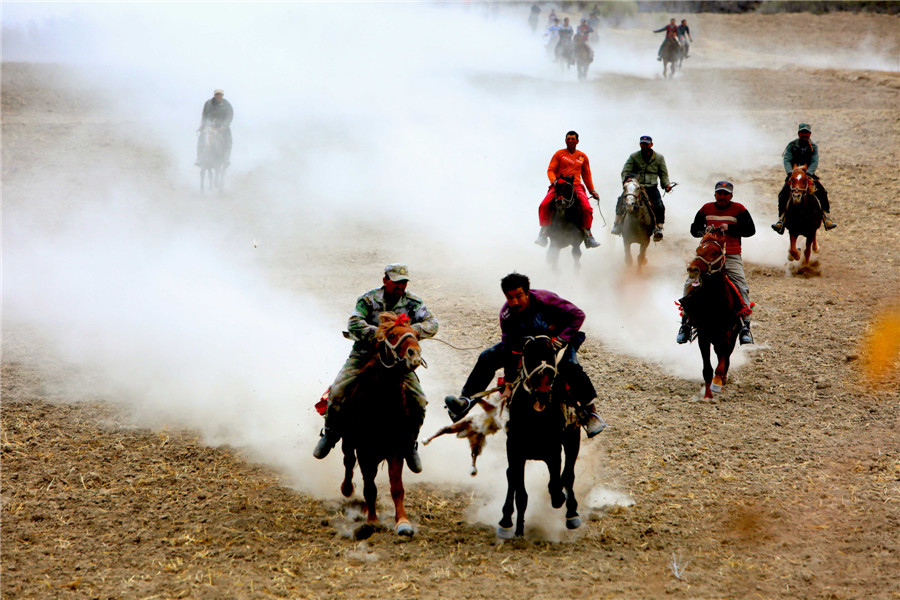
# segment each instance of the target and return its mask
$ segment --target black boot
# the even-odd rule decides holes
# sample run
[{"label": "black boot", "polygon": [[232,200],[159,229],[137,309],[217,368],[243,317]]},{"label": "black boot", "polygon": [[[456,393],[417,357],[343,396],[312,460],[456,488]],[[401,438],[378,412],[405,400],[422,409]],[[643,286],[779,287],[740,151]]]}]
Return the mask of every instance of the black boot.
[{"label": "black boot", "polygon": [[535,245],[536,244],[542,247],[546,247],[548,243],[549,226],[541,226],[538,237],[535,241]]},{"label": "black boot", "polygon": [[779,218],[777,222],[771,225],[772,229],[780,235],[783,235],[785,228],[784,222],[783,218]]},{"label": "black boot", "polygon": [[422,472],[422,463],[417,451],[418,443],[417,441],[413,441],[410,446],[405,457],[406,462],[409,468],[412,472],[417,474]]},{"label": "black boot", "polygon": [[326,457],[341,438],[341,434],[334,429],[325,426],[321,431],[319,440],[314,450],[313,454],[315,458],[320,459]]},{"label": "black boot", "polygon": [[653,242],[660,242],[663,238],[663,224],[660,223],[653,231]]},{"label": "black boot", "polygon": [[621,235],[622,231],[622,226],[624,218],[624,215],[618,213],[615,218],[614,225],[611,230],[611,234],[616,235]]},{"label": "black boot", "polygon": [[579,408],[579,424],[584,428],[588,438],[594,437],[605,429],[607,425],[597,413],[594,401],[584,405]]},{"label": "black boot", "polygon": [[823,221],[825,230],[827,231],[837,227],[836,223],[834,221],[828,213],[824,213],[824,217]]},{"label": "black boot", "polygon": [[750,323],[749,319],[743,319],[743,325],[739,333],[739,341],[741,345],[750,344],[755,344],[750,330]]},{"label": "black boot", "polygon": [[468,398],[462,395],[458,397],[450,395],[445,397],[445,404],[452,422],[457,422],[466,416],[466,415],[476,403]]},{"label": "black boot", "polygon": [[681,344],[688,343],[692,338],[693,333],[693,329],[686,317],[683,317],[681,325],[676,338],[676,343]]}]

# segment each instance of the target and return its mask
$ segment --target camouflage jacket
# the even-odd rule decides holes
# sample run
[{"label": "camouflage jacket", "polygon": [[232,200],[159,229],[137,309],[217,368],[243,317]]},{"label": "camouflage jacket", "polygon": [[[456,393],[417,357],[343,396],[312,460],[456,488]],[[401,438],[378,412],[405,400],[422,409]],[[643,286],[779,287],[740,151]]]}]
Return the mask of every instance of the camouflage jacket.
[{"label": "camouflage jacket", "polygon": [[433,337],[437,333],[438,327],[438,322],[425,305],[421,298],[406,291],[393,306],[387,306],[384,295],[384,286],[369,291],[358,298],[355,308],[348,322],[348,329],[351,339],[355,340],[353,348],[353,353],[365,353],[372,352],[375,347],[375,332],[379,322],[378,318],[380,313],[390,311],[399,314],[405,314],[409,317],[412,327],[421,339]]},{"label": "camouflage jacket", "polygon": [[664,156],[654,151],[653,151],[649,160],[645,160],[640,150],[629,156],[624,166],[621,175],[623,181],[630,172],[636,175],[638,183],[645,186],[656,187],[658,182],[665,188],[669,185],[669,176]]}]

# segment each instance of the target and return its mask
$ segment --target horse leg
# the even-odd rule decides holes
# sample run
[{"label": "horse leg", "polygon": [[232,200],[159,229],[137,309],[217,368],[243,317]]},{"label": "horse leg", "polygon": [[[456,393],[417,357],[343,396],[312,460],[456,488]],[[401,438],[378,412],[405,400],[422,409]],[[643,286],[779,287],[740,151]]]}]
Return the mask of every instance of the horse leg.
[{"label": "horse leg", "polygon": [[579,270],[581,266],[580,261],[582,254],[581,247],[580,249],[580,244],[572,245],[572,253],[575,269]]},{"label": "horse leg", "polygon": [[548,469],[549,477],[548,489],[551,499],[551,504],[553,508],[559,508],[566,502],[566,496],[563,490],[563,485],[561,475],[561,461],[560,454],[552,452],[544,461]]},{"label": "horse leg", "polygon": [[367,522],[371,524],[378,522],[376,506],[377,489],[375,481],[377,470],[377,463],[370,460],[365,462],[360,462],[360,468],[362,473],[363,483],[363,496],[366,504],[367,516]]},{"label": "horse leg", "polygon": [[647,249],[650,242],[640,243],[640,251],[638,257],[638,269],[640,270],[641,267],[647,263],[646,254]]},{"label": "horse leg", "polygon": [[713,394],[711,388],[711,384],[713,376],[713,370],[710,358],[710,341],[704,337],[698,336],[698,346],[699,346],[703,363],[703,377],[705,385],[705,390],[704,399],[713,399]]},{"label": "horse leg", "polygon": [[508,452],[508,467],[506,472],[508,485],[507,494],[502,510],[502,517],[497,530],[498,537],[505,539],[512,539],[514,535],[512,528],[513,525],[512,516],[514,509],[514,502],[516,498],[516,493],[520,488],[525,486],[519,482],[524,482],[524,460],[515,460],[509,456],[509,449]]},{"label": "horse leg", "polygon": [[515,500],[516,506],[516,523],[515,534],[518,538],[524,535],[524,517],[528,501],[528,497],[524,481],[524,470],[525,464],[523,459],[521,466],[519,481],[519,486],[516,492]]},{"label": "horse leg", "polygon": [[812,236],[806,238],[806,242],[805,246],[804,255],[803,266],[809,266],[812,249],[815,238],[815,234]]},{"label": "horse leg", "polygon": [[570,431],[564,432],[563,445],[565,460],[561,478],[563,487],[566,495],[566,525],[567,529],[576,529],[581,526],[581,521],[577,511],[578,503],[574,492],[575,470],[575,465],[580,449],[580,431],[577,426],[572,426]]},{"label": "horse leg", "polygon": [[788,257],[788,261],[795,261],[800,259],[800,253],[796,246],[797,238],[798,236],[792,233],[790,235],[790,245]]},{"label": "horse leg", "polygon": [[341,492],[344,497],[350,497],[354,491],[354,486],[352,481],[353,473],[356,463],[355,449],[347,442],[346,437],[342,443],[342,449],[344,457],[343,462],[345,469],[345,476],[340,488]]},{"label": "horse leg", "polygon": [[625,253],[625,261],[626,265],[630,267],[633,263],[633,258],[631,252],[631,244],[628,242],[623,240],[623,242]]},{"label": "horse leg", "polygon": [[403,456],[395,456],[390,459],[388,468],[391,494],[395,509],[395,524],[397,534],[403,536],[412,536],[414,532],[407,515],[404,504],[405,492],[402,479],[402,475],[404,460]]},{"label": "horse leg", "polygon": [[558,272],[558,264],[559,256],[561,248],[557,246],[551,241],[548,247],[547,254],[547,261],[550,266],[554,272]]}]

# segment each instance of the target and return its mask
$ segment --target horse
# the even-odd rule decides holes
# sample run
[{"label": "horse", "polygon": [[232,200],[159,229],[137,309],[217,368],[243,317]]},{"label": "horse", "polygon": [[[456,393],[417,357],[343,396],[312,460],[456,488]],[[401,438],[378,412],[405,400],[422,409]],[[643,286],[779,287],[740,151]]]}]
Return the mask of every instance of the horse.
[{"label": "horse", "polygon": [[561,69],[568,69],[575,63],[574,46],[572,39],[568,37],[561,37],[557,43],[554,50],[554,60],[560,64]]},{"label": "horse", "polygon": [[674,77],[675,71],[678,64],[681,53],[681,46],[678,42],[677,38],[673,37],[667,37],[660,53],[664,67],[663,74],[664,79]]},{"label": "horse", "polygon": [[225,168],[225,140],[220,130],[211,121],[205,121],[199,132],[200,138],[198,148],[198,162],[201,169],[200,175],[201,193],[207,189],[206,181],[208,181],[208,189],[222,190]]},{"label": "horse", "polygon": [[798,236],[804,236],[806,241],[801,267],[810,267],[810,258],[811,252],[819,252],[817,233],[823,221],[823,212],[820,204],[815,195],[816,188],[813,179],[807,175],[806,166],[794,166],[789,182],[791,193],[786,209],[785,217],[785,228],[789,231],[790,245],[788,256],[789,261],[800,260],[800,253],[797,247],[797,240]]},{"label": "horse", "polygon": [[588,68],[593,60],[593,51],[583,36],[578,36],[575,43],[574,50],[574,56],[576,65],[578,80],[580,81],[586,79]]},{"label": "horse", "polygon": [[377,523],[376,502],[377,491],[375,480],[377,467],[387,460],[391,494],[395,509],[395,531],[402,536],[413,536],[413,531],[404,506],[405,493],[402,478],[405,457],[412,435],[409,402],[415,402],[405,394],[404,383],[406,376],[420,366],[428,368],[421,354],[417,333],[410,325],[408,316],[386,312],[379,315],[379,325],[376,330],[376,354],[362,369],[354,384],[348,387],[344,401],[347,420],[342,446],[345,475],[340,490],[345,497],[350,497],[354,490],[352,480],[354,468],[358,461],[363,480],[363,493],[369,525]]},{"label": "horse", "polygon": [[631,244],[638,243],[640,248],[637,259],[638,265],[638,270],[647,263],[646,252],[655,227],[655,218],[649,203],[649,199],[645,190],[633,177],[623,184],[623,198],[625,211],[622,226],[622,236],[625,252],[625,263],[630,266],[633,262],[631,251]]},{"label": "horse", "polygon": [[548,235],[550,241],[547,252],[547,261],[554,271],[558,271],[558,262],[561,249],[570,246],[576,269],[580,268],[581,247],[584,237],[581,227],[582,219],[582,209],[574,188],[574,178],[570,176],[565,176],[557,179],[555,186],[555,197],[553,201],[553,212],[551,217]]},{"label": "horse", "polygon": [[[687,267],[688,278],[690,283],[689,290],[679,302],[682,310],[695,328],[703,363],[703,377],[705,385],[704,398],[711,399],[714,392],[719,394],[726,383],[731,355],[734,349],[741,325],[741,316],[749,313],[750,308],[743,305],[739,292],[725,274],[725,245],[724,232],[719,228],[708,228],[696,250],[696,255]],[[715,351],[718,361],[714,371],[710,359],[710,345]]]},{"label": "horse", "polygon": [[[566,504],[566,527],[573,530],[581,526],[581,520],[577,511],[578,503],[574,493],[575,465],[580,448],[580,433],[574,412],[562,399],[567,393],[564,380],[557,378],[557,361],[564,351],[557,352],[549,336],[527,337],[523,347],[519,373],[508,402],[507,443],[507,493],[496,535],[503,540],[524,535],[524,517],[528,499],[524,477],[526,460],[538,460],[546,463],[550,477],[548,487],[552,506],[556,509]],[[515,510],[516,518],[514,530],[512,516]],[[564,464],[560,457],[565,452]]]}]

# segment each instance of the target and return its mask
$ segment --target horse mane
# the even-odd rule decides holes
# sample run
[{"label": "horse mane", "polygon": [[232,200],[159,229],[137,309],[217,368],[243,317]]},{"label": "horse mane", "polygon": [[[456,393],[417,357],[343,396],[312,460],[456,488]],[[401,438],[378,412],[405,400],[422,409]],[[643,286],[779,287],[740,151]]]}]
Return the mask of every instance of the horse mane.
[{"label": "horse mane", "polygon": [[396,326],[405,326],[410,327],[410,321],[408,315],[404,314],[399,314],[387,311],[389,312],[384,312],[379,315],[379,324],[376,330],[376,340],[380,341],[384,340],[389,330]]},{"label": "horse mane", "polygon": [[709,228],[704,234],[701,238],[700,243],[701,245],[706,242],[711,241],[715,242],[724,246],[725,242],[725,235],[724,231],[717,227],[714,228]]}]

